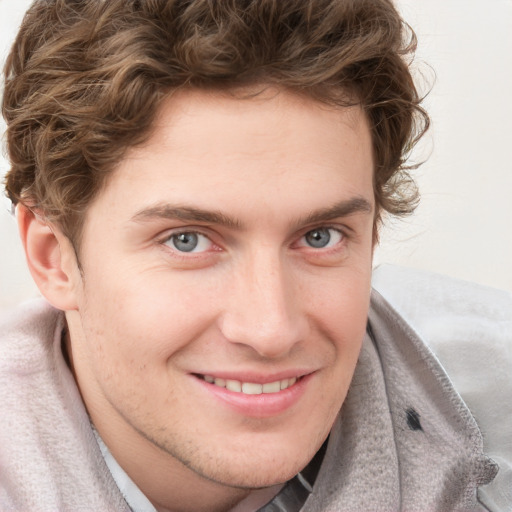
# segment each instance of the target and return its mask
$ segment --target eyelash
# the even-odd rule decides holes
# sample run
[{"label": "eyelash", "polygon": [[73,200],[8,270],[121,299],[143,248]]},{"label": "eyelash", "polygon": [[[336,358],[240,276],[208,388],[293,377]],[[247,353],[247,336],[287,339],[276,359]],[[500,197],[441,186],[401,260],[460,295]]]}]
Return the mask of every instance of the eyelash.
[{"label": "eyelash", "polygon": [[212,237],[196,229],[193,228],[189,229],[181,229],[181,230],[166,234],[159,242],[162,246],[166,247],[175,255],[179,257],[189,258],[194,257],[198,257],[200,255],[211,251],[207,249],[207,250],[197,252],[193,250],[191,251],[181,251],[175,247],[171,247],[172,240],[175,239],[181,235],[194,235],[206,238],[212,246],[216,247],[220,249],[211,238]]},{"label": "eyelash", "polygon": [[347,234],[345,229],[342,229],[338,226],[321,225],[313,228],[309,228],[299,237],[298,241],[300,241],[306,237],[310,233],[321,230],[331,230],[339,233],[340,239],[334,246],[325,248],[316,248],[309,245],[300,246],[311,249],[316,252],[320,252],[325,253],[332,251],[336,251],[339,245],[344,243],[349,238]]},{"label": "eyelash", "polygon": [[[222,251],[222,248],[213,241],[210,235],[203,232],[195,228],[190,228],[186,229],[181,229],[167,234],[159,240],[159,244],[164,247],[176,257],[186,259],[195,258],[199,258],[208,253],[213,252]],[[339,246],[345,243],[349,238],[347,231],[339,226],[324,225],[314,227],[310,227],[298,237],[291,247],[296,245],[300,248],[308,249],[319,255],[324,254],[326,255],[330,253],[339,250]],[[190,235],[195,235],[206,238],[213,248],[202,251],[180,251],[176,246],[172,247],[170,245],[173,239],[185,234]],[[305,243],[299,244],[308,234],[316,230],[333,230],[339,234],[340,240],[334,246],[325,248],[321,247],[317,248]]]}]

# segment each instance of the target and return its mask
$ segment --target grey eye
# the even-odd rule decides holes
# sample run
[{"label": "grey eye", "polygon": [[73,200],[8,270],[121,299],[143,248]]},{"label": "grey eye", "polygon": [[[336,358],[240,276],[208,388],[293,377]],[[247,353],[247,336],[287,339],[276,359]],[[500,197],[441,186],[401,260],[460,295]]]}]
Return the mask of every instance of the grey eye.
[{"label": "grey eye", "polygon": [[173,246],[178,250],[182,252],[192,252],[197,248],[199,243],[199,239],[198,234],[194,233],[182,233],[175,235],[171,238]]},{"label": "grey eye", "polygon": [[164,242],[171,250],[180,252],[181,253],[201,253],[210,251],[214,246],[213,242],[211,241],[209,237],[201,233],[193,231],[182,231],[168,236]]},{"label": "grey eye", "polygon": [[318,228],[306,233],[305,238],[308,245],[314,248],[322,248],[326,247],[329,243],[331,239],[331,235],[328,228]]},{"label": "grey eye", "polygon": [[343,240],[343,233],[337,229],[333,228],[316,228],[306,233],[303,237],[303,244],[316,249],[322,249],[334,246]]}]

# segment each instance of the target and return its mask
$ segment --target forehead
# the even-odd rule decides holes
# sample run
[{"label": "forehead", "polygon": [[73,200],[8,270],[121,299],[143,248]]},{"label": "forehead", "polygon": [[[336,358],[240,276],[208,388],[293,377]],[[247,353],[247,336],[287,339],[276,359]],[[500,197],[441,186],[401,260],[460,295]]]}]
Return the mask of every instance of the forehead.
[{"label": "forehead", "polygon": [[359,107],[337,108],[288,92],[269,89],[255,96],[242,98],[224,93],[189,90],[175,93],[164,102],[155,120],[150,137],[143,146],[130,149],[113,174],[100,198],[106,194],[111,206],[127,212],[131,207],[166,202],[180,203],[201,202],[201,208],[214,209],[229,204],[230,208],[243,210],[257,203],[271,203],[275,200],[288,204],[307,207],[310,199],[318,203],[318,194],[325,196],[325,202],[336,202],[345,197],[371,193],[373,169],[371,136],[365,116]]},{"label": "forehead", "polygon": [[[367,143],[370,136],[366,118],[359,106],[345,108],[330,106],[305,96],[274,88],[267,88],[255,94],[235,92],[202,91],[193,89],[180,91],[173,95],[163,104],[155,121],[149,145],[159,146],[164,150],[170,149],[175,152],[193,153],[199,157],[205,154],[236,157],[240,148],[247,152],[239,156],[258,160],[262,157],[278,157],[286,153],[287,158],[300,157],[311,145],[321,145],[326,152],[332,149],[331,143],[341,147],[358,145],[357,149],[367,150]],[[304,149],[304,142],[309,142],[308,147]],[[344,131],[344,136],[340,138],[340,130]],[[352,136],[347,138],[349,130]],[[316,138],[313,132],[319,133]],[[136,155],[137,149],[131,154]],[[289,149],[295,149],[292,154]]]}]

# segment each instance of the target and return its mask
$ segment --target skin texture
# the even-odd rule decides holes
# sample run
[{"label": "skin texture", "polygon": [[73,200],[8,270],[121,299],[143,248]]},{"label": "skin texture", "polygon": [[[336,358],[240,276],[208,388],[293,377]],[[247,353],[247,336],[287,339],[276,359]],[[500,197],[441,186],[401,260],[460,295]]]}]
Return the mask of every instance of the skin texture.
[{"label": "skin texture", "polygon": [[[326,437],[348,391],[365,330],[370,290],[374,211],[371,138],[363,113],[357,108],[335,109],[284,91],[268,91],[252,99],[238,99],[217,93],[186,91],[172,96],[162,108],[149,141],[142,147],[131,149],[87,212],[78,267],[72,248],[56,227],[46,228],[41,221],[24,210],[20,223],[33,273],[47,299],[66,312],[70,335],[68,349],[79,388],[93,422],[116,459],[159,510],[251,510],[265,503],[284,483],[307,464]],[[294,375],[307,375],[277,408],[249,397],[242,407],[232,406],[197,375],[232,376],[250,382],[267,382]],[[185,233],[199,234],[194,252],[181,252],[177,234],[191,246]],[[323,247],[315,247],[314,229],[331,240]]]}]

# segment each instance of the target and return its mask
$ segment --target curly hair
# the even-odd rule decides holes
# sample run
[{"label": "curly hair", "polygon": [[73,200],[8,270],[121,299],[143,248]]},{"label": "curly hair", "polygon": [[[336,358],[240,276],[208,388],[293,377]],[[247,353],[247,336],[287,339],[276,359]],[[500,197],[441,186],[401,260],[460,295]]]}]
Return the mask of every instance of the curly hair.
[{"label": "curly hair", "polygon": [[49,221],[57,223],[72,241],[78,244],[85,211],[127,149],[147,140],[160,105],[176,89],[186,87],[231,91],[257,84],[281,87],[332,105],[344,106],[356,102],[365,110],[371,130],[375,165],[374,186],[378,221],[383,210],[399,216],[413,211],[419,197],[407,163],[408,154],[429,125],[429,118],[423,108],[409,68],[417,44],[413,30],[403,21],[390,0],[35,0],[26,14],[5,66],[5,82],[2,111],[7,123],[7,146],[11,167],[5,179],[7,194],[15,205],[20,201],[40,210]]}]

